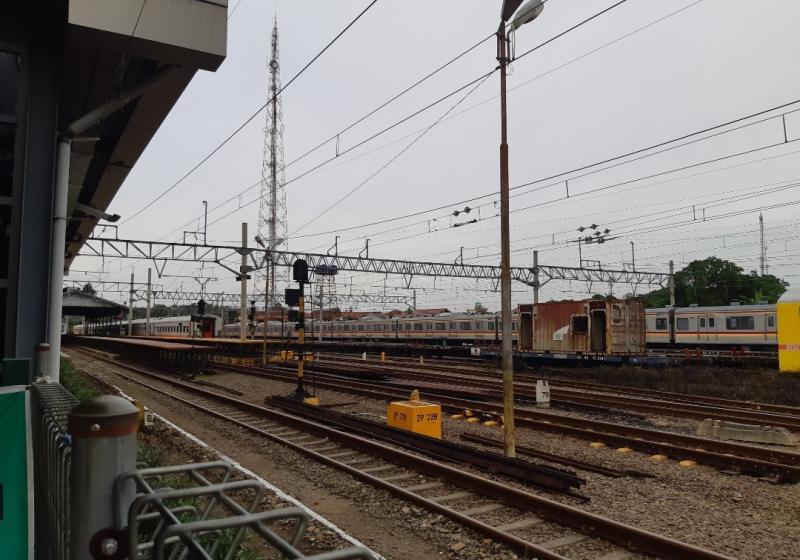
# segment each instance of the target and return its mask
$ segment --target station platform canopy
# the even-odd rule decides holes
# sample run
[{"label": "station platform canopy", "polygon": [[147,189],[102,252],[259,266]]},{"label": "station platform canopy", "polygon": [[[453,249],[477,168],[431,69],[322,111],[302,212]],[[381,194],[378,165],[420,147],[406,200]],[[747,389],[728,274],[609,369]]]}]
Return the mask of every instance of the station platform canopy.
[{"label": "station platform canopy", "polygon": [[128,310],[127,306],[111,301],[83,291],[67,289],[64,293],[62,311],[62,316],[82,316],[88,319],[93,319],[119,316]]}]

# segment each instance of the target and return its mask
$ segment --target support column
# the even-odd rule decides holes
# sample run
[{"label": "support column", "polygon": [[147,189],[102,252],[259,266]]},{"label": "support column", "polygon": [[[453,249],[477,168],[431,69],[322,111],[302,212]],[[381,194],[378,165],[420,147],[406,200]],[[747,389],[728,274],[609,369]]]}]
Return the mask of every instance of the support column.
[{"label": "support column", "polygon": [[247,252],[248,242],[247,235],[248,227],[247,223],[242,223],[242,247],[241,254],[240,277],[241,284],[240,287],[240,295],[241,299],[240,308],[240,340],[245,342],[246,338],[247,314]]},{"label": "support column", "polygon": [[71,138],[60,136],[58,142],[56,160],[56,175],[54,189],[53,218],[51,237],[51,245],[50,296],[48,314],[48,342],[50,346],[50,361],[49,374],[57,383],[60,378],[61,323],[63,300],[63,290],[62,286],[64,274],[65,242],[67,219],[68,185],[70,162]]},{"label": "support column", "polygon": [[669,262],[669,288],[670,306],[675,307],[676,298],[675,297],[674,271],[674,263],[671,259]]},{"label": "support column", "polygon": [[151,277],[152,269],[148,268],[147,283],[146,310],[146,321],[145,325],[146,327],[145,332],[146,336],[151,336],[151,292],[152,288]]},{"label": "support column", "polygon": [[131,273],[130,285],[129,300],[128,304],[129,308],[128,317],[128,324],[127,333],[128,337],[132,336],[133,305],[134,291],[134,272]]}]

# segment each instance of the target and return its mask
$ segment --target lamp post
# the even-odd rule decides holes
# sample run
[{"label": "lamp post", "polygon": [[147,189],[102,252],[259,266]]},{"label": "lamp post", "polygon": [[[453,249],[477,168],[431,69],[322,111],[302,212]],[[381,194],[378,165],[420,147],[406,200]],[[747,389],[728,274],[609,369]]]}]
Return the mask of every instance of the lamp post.
[{"label": "lamp post", "polygon": [[504,454],[508,457],[516,457],[515,444],[513,373],[513,362],[511,304],[510,248],[509,187],[509,167],[508,163],[506,81],[507,73],[507,66],[510,61],[508,40],[506,32],[506,23],[516,14],[510,27],[514,30],[538,17],[543,9],[543,0],[529,0],[522,8],[518,9],[523,0],[504,0],[501,12],[501,20],[497,33],[497,60],[499,64],[500,76],[501,127],[500,162],[501,236],[501,273],[502,367],[503,389]]}]

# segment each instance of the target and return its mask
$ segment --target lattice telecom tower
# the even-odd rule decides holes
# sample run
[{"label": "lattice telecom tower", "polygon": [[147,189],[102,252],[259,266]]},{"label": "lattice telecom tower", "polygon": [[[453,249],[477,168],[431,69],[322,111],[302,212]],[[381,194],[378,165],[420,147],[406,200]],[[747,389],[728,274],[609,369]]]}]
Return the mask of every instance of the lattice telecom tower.
[{"label": "lattice telecom tower", "polygon": [[[270,249],[279,250],[287,248],[287,214],[285,189],[283,136],[284,129],[280,94],[277,95],[281,88],[277,20],[276,15],[271,36],[270,54],[268,58],[269,78],[267,115],[264,131],[264,144],[258,227],[258,233]],[[275,281],[275,265],[271,262],[267,268],[259,273],[256,288],[260,291],[266,282],[265,276],[269,273],[269,290],[267,308],[271,307],[277,301]]]}]

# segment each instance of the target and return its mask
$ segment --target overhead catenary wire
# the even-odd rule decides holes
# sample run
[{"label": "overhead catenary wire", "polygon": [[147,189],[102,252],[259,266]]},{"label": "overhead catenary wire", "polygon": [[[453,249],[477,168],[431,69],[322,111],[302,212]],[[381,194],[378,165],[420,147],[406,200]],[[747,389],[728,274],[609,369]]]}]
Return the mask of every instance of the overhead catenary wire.
[{"label": "overhead catenary wire", "polygon": [[128,223],[141,214],[166,195],[177,187],[213,156],[243,129],[270,104],[275,102],[278,96],[284,91],[298,78],[318,59],[371,8],[376,4],[378,0],[373,0],[353,19],[320,51],[304,66],[266,102],[262,105],[210,152],[169,187],[147,203],[119,225]]},{"label": "overhead catenary wire", "polygon": [[[387,127],[343,151],[339,151],[336,155],[305,171],[286,182],[284,187],[303,178],[318,170],[327,164],[356,149],[428,110],[482,80],[489,74],[493,73],[496,69],[477,77],[469,82],[462,85],[441,97],[406,116]],[[547,44],[588,23],[624,3],[627,0],[623,0],[611,6],[598,12],[541,43],[523,54],[528,54]],[[211,212],[251,190],[260,184],[261,180],[212,208]],[[455,57],[450,61],[455,61],[495,35],[493,33]],[[161,237],[166,237],[192,223],[196,218],[191,220]],[[227,217],[256,201],[254,200],[227,213],[223,218]],[[337,137],[341,132],[318,145],[314,150],[323,146]],[[429,74],[433,75],[448,64],[449,62]],[[400,95],[390,98],[389,102],[394,101]],[[286,167],[296,162],[292,160]],[[383,108],[388,102],[378,107]],[[406,89],[410,91],[415,85]],[[371,112],[367,115],[375,114]],[[427,75],[423,80],[427,79]]]},{"label": "overhead catenary wire", "polygon": [[483,79],[474,85],[471,89],[446,111],[434,121],[410,142],[379,168],[346,194],[317,214],[294,231],[290,236],[302,230],[336,207],[363,187],[376,176],[395,161],[419,141],[448,115],[467,99],[491,76],[493,72],[485,74]]}]

